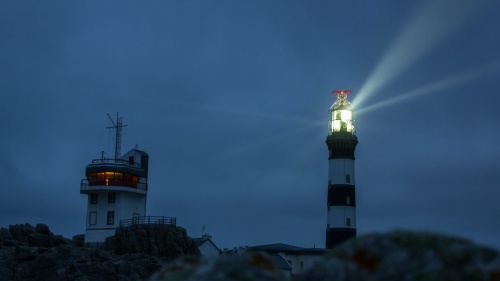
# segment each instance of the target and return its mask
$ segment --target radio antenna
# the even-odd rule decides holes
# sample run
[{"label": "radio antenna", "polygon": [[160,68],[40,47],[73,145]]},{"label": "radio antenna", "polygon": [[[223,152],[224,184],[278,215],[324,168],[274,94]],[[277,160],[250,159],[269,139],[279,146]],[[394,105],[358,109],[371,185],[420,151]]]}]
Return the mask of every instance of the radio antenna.
[{"label": "radio antenna", "polygon": [[114,121],[111,116],[107,113],[107,114],[109,118],[113,124],[113,126],[106,127],[109,129],[114,129],[116,130],[115,147],[115,160],[116,160],[120,157],[121,151],[122,128],[127,126],[129,125],[123,125],[122,122],[122,117],[119,117],[118,113],[117,111],[116,124]]}]

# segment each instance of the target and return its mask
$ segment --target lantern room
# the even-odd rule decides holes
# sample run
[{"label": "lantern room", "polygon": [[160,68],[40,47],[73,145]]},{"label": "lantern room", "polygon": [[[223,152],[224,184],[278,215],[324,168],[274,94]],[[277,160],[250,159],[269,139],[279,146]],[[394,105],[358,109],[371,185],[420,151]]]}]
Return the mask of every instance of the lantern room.
[{"label": "lantern room", "polygon": [[336,133],[347,133],[355,135],[355,129],[354,125],[355,117],[351,103],[347,99],[347,95],[352,93],[350,90],[336,90],[332,92],[332,93],[337,95],[337,99],[334,103],[329,110],[329,135]]}]

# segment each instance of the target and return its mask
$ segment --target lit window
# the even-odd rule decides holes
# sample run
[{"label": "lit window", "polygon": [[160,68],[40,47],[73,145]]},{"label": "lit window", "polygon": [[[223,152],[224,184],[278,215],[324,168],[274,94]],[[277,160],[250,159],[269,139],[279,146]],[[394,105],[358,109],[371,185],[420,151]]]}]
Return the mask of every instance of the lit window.
[{"label": "lit window", "polygon": [[107,216],[107,224],[109,225],[113,225],[114,223],[114,211],[108,211]]},{"label": "lit window", "polygon": [[98,194],[96,193],[92,193],[90,197],[90,203],[93,204],[97,204],[98,202]]},{"label": "lit window", "polygon": [[114,172],[106,172],[106,179],[114,179]]},{"label": "lit window", "polygon": [[346,176],[346,183],[350,183],[350,176],[348,173]]},{"label": "lit window", "polygon": [[116,194],[115,192],[111,192],[109,193],[108,194],[108,203],[115,203],[116,198]]},{"label": "lit window", "polygon": [[89,225],[96,225],[97,217],[97,213],[95,212],[90,212],[89,215]]},{"label": "lit window", "polygon": [[346,226],[349,227],[351,226],[351,222],[350,218],[346,218]]}]

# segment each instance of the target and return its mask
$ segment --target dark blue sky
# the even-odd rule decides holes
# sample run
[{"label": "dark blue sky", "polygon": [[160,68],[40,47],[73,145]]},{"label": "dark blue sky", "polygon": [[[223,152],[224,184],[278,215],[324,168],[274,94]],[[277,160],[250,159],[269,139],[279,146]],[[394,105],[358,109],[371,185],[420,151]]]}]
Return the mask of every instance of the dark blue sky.
[{"label": "dark blue sky", "polygon": [[78,193],[85,166],[103,150],[113,156],[113,132],[105,128],[110,125],[106,112],[124,116],[123,153],[137,144],[151,156],[147,214],[175,216],[190,236],[200,236],[203,224],[219,248],[280,242],[309,247],[323,247],[326,224],[327,160],[327,110],[334,101],[332,89],[351,89],[358,113],[356,125],[359,142],[356,152],[357,222],[358,234],[401,228],[429,230],[458,234],[499,249],[500,141],[499,79],[500,71],[500,3],[493,1],[447,1],[146,1],[0,1],[0,187],[0,225],[44,222],[55,232],[70,237],[85,230],[86,197]]}]

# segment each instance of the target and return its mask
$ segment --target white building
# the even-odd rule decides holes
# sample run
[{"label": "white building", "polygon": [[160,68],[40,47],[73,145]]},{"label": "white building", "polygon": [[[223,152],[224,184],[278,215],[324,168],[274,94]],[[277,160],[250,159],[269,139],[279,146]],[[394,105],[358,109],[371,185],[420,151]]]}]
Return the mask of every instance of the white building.
[{"label": "white building", "polygon": [[135,221],[145,217],[146,211],[146,200],[148,188],[147,182],[149,157],[147,153],[136,149],[132,149],[119,158],[115,158],[111,159],[107,158],[95,159],[86,168],[86,178],[81,181],[80,193],[88,195],[85,243],[102,243],[106,238],[115,234],[116,227],[120,226],[121,221],[131,225]]},{"label": "white building", "polygon": [[212,236],[211,236],[207,234],[202,234],[204,235],[200,238],[193,238],[202,256],[219,256],[221,252],[221,251],[215,244],[212,240]]}]

